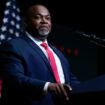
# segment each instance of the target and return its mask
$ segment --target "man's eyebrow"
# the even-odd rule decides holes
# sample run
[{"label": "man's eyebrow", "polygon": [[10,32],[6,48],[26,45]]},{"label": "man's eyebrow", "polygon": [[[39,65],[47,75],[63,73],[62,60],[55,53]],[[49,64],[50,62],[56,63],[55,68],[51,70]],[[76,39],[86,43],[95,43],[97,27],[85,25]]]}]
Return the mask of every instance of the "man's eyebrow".
[{"label": "man's eyebrow", "polygon": [[37,13],[32,15],[34,16],[38,15],[43,16],[47,16],[51,17],[50,14],[44,15]]}]

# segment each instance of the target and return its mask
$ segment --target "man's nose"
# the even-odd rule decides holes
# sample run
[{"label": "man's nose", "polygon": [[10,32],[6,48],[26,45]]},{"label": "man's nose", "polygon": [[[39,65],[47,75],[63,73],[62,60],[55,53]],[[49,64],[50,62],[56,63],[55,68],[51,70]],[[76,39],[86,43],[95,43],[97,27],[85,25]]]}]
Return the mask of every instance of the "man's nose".
[{"label": "man's nose", "polygon": [[42,23],[47,23],[47,21],[45,17],[44,16],[41,20]]}]

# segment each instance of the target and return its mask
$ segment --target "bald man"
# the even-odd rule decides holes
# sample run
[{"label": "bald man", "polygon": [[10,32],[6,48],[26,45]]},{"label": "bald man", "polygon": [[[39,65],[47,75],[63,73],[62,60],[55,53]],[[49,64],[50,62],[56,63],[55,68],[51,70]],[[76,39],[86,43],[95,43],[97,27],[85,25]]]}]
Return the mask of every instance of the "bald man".
[{"label": "bald man", "polygon": [[[70,95],[71,91],[72,93],[73,86],[79,83],[76,78],[75,78],[71,72],[70,64],[60,51],[51,45],[49,44],[47,39],[51,31],[52,25],[51,20],[51,16],[48,10],[45,6],[38,4],[39,5],[34,5],[29,8],[26,14],[25,20],[26,28],[25,26],[26,32],[26,33],[20,38],[13,39],[1,45],[0,50],[0,66],[2,75],[3,85],[2,99],[4,105],[51,105],[60,104],[65,105],[71,100]],[[51,55],[52,53],[53,58],[53,62],[51,59],[49,55]],[[46,48],[41,44],[45,42]],[[53,65],[55,67],[52,67],[52,63]],[[52,71],[55,70],[54,72]]]}]

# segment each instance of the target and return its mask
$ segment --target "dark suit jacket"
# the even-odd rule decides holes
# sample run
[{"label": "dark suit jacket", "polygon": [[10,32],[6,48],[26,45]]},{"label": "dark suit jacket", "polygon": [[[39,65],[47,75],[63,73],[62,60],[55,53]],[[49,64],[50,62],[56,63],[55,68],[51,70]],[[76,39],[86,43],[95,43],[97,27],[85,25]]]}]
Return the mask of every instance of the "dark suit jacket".
[{"label": "dark suit jacket", "polygon": [[[52,94],[50,92],[48,95],[44,95],[43,92],[43,88],[45,84],[47,81],[51,82],[55,82],[54,76],[52,72],[51,68],[47,59],[39,47],[30,39],[26,36],[25,36],[21,38],[12,39],[12,40],[7,42],[0,46],[0,73],[3,80],[3,86],[2,95],[3,105],[26,105],[54,105],[52,98]],[[55,53],[56,53],[60,60],[62,65],[66,83],[70,84],[72,87],[76,84],[78,83],[78,82],[75,77],[71,74],[70,66],[68,62],[62,54],[62,53],[55,48],[51,46]]]}]

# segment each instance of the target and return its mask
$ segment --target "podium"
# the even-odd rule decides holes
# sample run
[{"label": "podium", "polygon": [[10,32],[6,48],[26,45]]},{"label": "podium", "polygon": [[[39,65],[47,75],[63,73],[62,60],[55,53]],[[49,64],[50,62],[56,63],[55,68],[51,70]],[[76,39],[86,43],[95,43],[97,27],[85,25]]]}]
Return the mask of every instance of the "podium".
[{"label": "podium", "polygon": [[92,104],[96,104],[98,103],[100,105],[104,103],[105,103],[105,75],[103,75],[98,77],[97,77],[93,79],[85,81],[86,82],[81,83],[78,85],[74,86],[72,93],[72,101],[73,105],[78,104],[76,103],[83,105],[90,105],[92,102]]}]

